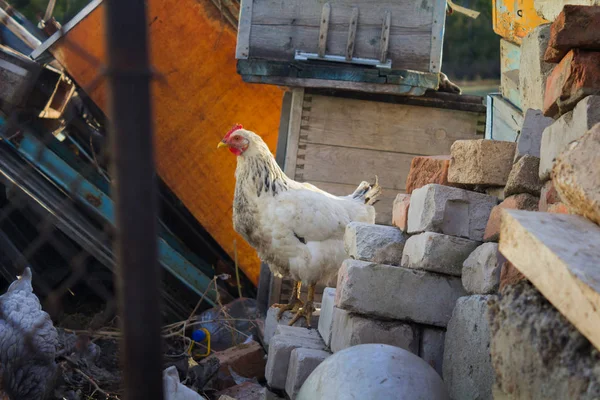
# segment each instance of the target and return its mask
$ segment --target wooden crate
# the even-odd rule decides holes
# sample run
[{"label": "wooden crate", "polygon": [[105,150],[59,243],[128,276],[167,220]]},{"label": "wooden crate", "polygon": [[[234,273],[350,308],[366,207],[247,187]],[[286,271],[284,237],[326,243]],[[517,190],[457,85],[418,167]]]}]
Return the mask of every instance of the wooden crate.
[{"label": "wooden crate", "polygon": [[[384,190],[376,206],[378,224],[390,225],[393,200],[397,194],[405,192],[406,180],[413,157],[419,155],[439,155],[450,154],[450,147],[455,140],[484,138],[485,109],[482,98],[474,96],[461,96],[444,93],[429,93],[423,97],[388,96],[303,89],[294,89],[291,96],[291,103],[281,113],[288,113],[289,118],[282,118],[278,148],[278,157],[287,175],[296,180],[309,182],[336,195],[350,194],[362,180],[372,180],[376,174]],[[287,280],[282,284],[273,278],[271,285],[270,303],[280,301],[280,293],[289,293],[290,286]]]},{"label": "wooden crate", "polygon": [[426,89],[437,89],[441,65],[446,6],[446,0],[424,0],[417,2],[410,0],[379,1],[367,0],[331,0],[327,2],[309,2],[297,0],[241,0],[241,6],[236,53],[239,72],[246,81],[290,86],[344,88],[364,91],[422,95]]},{"label": "wooden crate", "polygon": [[505,39],[519,45],[522,43],[522,39],[536,27],[542,24],[549,22],[537,14],[534,5],[534,0],[493,0],[492,14],[493,26],[493,31]]}]

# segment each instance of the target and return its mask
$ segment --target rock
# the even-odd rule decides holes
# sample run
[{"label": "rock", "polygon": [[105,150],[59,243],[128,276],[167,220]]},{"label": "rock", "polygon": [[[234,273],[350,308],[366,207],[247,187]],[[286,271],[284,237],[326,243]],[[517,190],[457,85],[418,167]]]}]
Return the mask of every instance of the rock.
[{"label": "rock", "polygon": [[569,208],[568,206],[561,202],[550,205],[548,208],[548,212],[551,213],[569,214],[573,214],[573,213]]},{"label": "rock", "polygon": [[533,109],[538,110],[542,109],[547,79],[552,69],[553,65],[543,61],[544,55],[550,35],[550,24],[543,24],[535,28],[523,39],[521,49],[519,83],[519,89],[521,97],[521,105],[523,110]]},{"label": "rock", "polygon": [[[264,345],[268,348],[271,339],[274,335],[278,326],[282,325],[287,326],[294,316],[294,314],[289,311],[284,312],[280,321],[277,320],[277,316],[279,312],[279,309],[274,307],[270,307],[267,313],[265,320],[265,325],[264,330],[263,341]],[[305,319],[303,317],[293,326],[305,328],[308,326]],[[314,312],[311,324],[311,326],[316,326],[318,323],[319,314]]]},{"label": "rock", "polygon": [[414,190],[419,188],[428,184],[434,183],[442,185],[449,185],[448,180],[448,170],[451,158],[449,155],[443,155],[441,156],[417,156],[412,159],[410,168],[406,182],[406,193],[411,194]]},{"label": "rock", "polygon": [[539,212],[547,212],[549,206],[556,203],[560,202],[560,198],[551,179],[544,184],[542,188],[539,203]]},{"label": "rock", "polygon": [[451,153],[452,157],[448,174],[448,180],[452,183],[472,185],[502,186],[506,184],[513,162],[516,147],[516,143],[481,139],[479,140],[456,140],[451,147]]},{"label": "rock", "polygon": [[564,204],[575,213],[583,216],[600,225],[600,167],[600,123],[581,138],[570,144],[568,149],[558,157],[553,170],[553,181],[557,191]]},{"label": "rock", "polygon": [[399,265],[401,261],[402,252],[408,236],[400,230],[394,227],[356,222],[352,222],[347,225],[344,237],[344,244],[347,254],[354,259],[394,265]]},{"label": "rock", "polygon": [[543,131],[555,121],[551,118],[545,117],[540,109],[528,109],[526,113],[521,131],[517,141],[517,147],[514,162],[516,162],[525,155],[529,155],[540,158],[541,143]]},{"label": "rock", "polygon": [[502,265],[501,272],[499,290],[501,292],[503,292],[505,287],[514,285],[522,281],[527,279],[513,264],[507,261]]},{"label": "rock", "polygon": [[458,299],[453,314],[446,331],[443,370],[444,380],[448,388],[450,398],[458,400],[465,399],[492,399],[492,386],[494,382],[494,376],[490,356],[490,329],[489,324],[488,301],[494,299],[495,296],[474,295]]},{"label": "rock", "polygon": [[466,190],[439,185],[431,184],[415,190],[411,196],[411,205],[408,218],[408,233],[412,234],[430,231],[465,238],[477,241],[482,241],[485,228],[491,210],[497,203],[497,198],[483,194],[472,192]]},{"label": "rock", "polygon": [[504,192],[504,187],[489,187],[485,189],[485,193],[490,196],[496,197],[497,199],[501,201],[505,199]]},{"label": "rock", "polygon": [[502,297],[496,301],[491,302],[490,310],[491,332],[491,352],[492,362],[495,372],[495,384],[497,391],[505,395],[507,399],[569,399],[590,400],[600,398],[600,353],[529,283],[522,282],[505,290]]},{"label": "rock", "polygon": [[550,30],[550,36],[544,58],[546,62],[553,63],[559,63],[563,58],[571,49],[600,50],[600,33],[597,28],[600,26],[600,7],[591,7],[572,5],[565,5],[562,11],[552,24]]},{"label": "rock", "polygon": [[500,236],[501,218],[503,209],[514,209],[534,211],[538,210],[539,199],[529,194],[524,193],[522,194],[514,195],[507,198],[499,205],[493,208],[489,217],[484,235],[483,240],[487,242],[493,242],[498,241]]},{"label": "rock", "polygon": [[[200,390],[204,389],[213,377],[217,380],[217,373],[220,367],[220,360],[216,357],[208,357],[198,364],[190,367],[189,368],[187,376],[187,385],[196,390]],[[219,386],[217,381],[215,383]]]},{"label": "rock", "polygon": [[447,393],[443,382],[437,373],[425,362],[415,355],[405,350],[392,346],[381,344],[366,344],[351,347],[339,352],[328,358],[318,366],[304,383],[297,398],[299,400],[349,399],[355,398],[368,399],[425,399],[448,400]]},{"label": "rock", "polygon": [[424,324],[445,327],[451,315],[456,299],[466,293],[463,288],[459,278],[404,268],[352,260],[345,260],[338,274],[338,282],[336,294],[336,306],[348,311],[386,319],[409,320]]},{"label": "rock", "polygon": [[537,157],[526,155],[518,160],[513,166],[506,185],[504,193],[506,197],[517,194],[526,193],[539,197],[542,185],[539,179],[539,167],[540,159]]},{"label": "rock", "polygon": [[545,116],[549,117],[556,118],[574,109],[578,102],[589,95],[596,95],[600,94],[600,52],[596,52],[572,49],[553,70],[547,80],[543,111]]},{"label": "rock", "polygon": [[426,327],[422,327],[421,334],[421,340],[419,350],[419,356],[436,370],[436,371],[443,379],[443,360],[445,336],[445,330]]},{"label": "rock", "polygon": [[425,232],[411,237],[407,240],[402,257],[402,266],[407,268],[424,270],[448,275],[461,276],[463,263],[467,258],[481,243],[476,241],[432,232]]},{"label": "rock", "polygon": [[245,382],[232,387],[216,393],[215,396],[218,400],[262,400],[264,396],[265,388],[258,384],[253,382]]},{"label": "rock", "polygon": [[331,351],[337,352],[349,347],[362,344],[373,343],[389,344],[412,352],[417,354],[419,345],[419,335],[410,324],[399,321],[386,321],[370,318],[364,315],[354,314],[342,309],[336,307],[334,310],[334,317],[333,330],[331,344]]},{"label": "rock", "polygon": [[408,224],[408,213],[410,202],[410,195],[399,193],[396,197],[393,203],[392,220],[392,224],[400,229],[404,232],[408,231],[407,230]]},{"label": "rock", "polygon": [[500,266],[497,259],[498,247],[497,243],[484,243],[472,252],[463,264],[462,279],[463,286],[469,294],[490,294],[495,293],[499,290],[500,274]]},{"label": "rock", "polygon": [[557,121],[544,130],[542,137],[542,148],[540,154],[540,179],[544,182],[550,179],[550,173],[554,164],[554,159],[562,152],[567,149],[567,145],[573,141],[578,139],[600,122],[600,96],[589,96],[578,103],[572,113],[568,113],[559,118]]},{"label": "rock", "polygon": [[320,317],[318,323],[318,331],[327,346],[330,346],[331,340],[332,329],[333,321],[333,315],[335,303],[335,298],[336,288],[324,288],[322,299]]},{"label": "rock", "polygon": [[542,17],[548,21],[554,21],[558,17],[560,13],[563,9],[564,5],[568,4],[585,5],[589,6],[596,5],[600,5],[600,0],[534,0],[534,7],[537,14]]},{"label": "rock", "polygon": [[292,350],[285,388],[287,393],[291,400],[295,400],[303,384],[312,372],[327,358],[332,355],[329,352],[321,350],[299,348]]},{"label": "rock", "polygon": [[241,344],[210,356],[202,361],[202,364],[209,362],[211,358],[218,358],[220,367],[217,374],[217,378],[213,386],[218,390],[222,390],[237,385],[229,369],[232,368],[233,372],[246,378],[255,378],[260,380],[264,378],[265,362],[265,354],[261,345],[253,341],[247,344]]},{"label": "rock", "polygon": [[275,335],[271,340],[269,347],[268,359],[266,364],[265,375],[269,387],[273,389],[285,389],[286,382],[291,354],[294,349],[301,348],[326,351],[327,349],[325,345],[321,340],[317,340],[301,336],[279,335]]}]

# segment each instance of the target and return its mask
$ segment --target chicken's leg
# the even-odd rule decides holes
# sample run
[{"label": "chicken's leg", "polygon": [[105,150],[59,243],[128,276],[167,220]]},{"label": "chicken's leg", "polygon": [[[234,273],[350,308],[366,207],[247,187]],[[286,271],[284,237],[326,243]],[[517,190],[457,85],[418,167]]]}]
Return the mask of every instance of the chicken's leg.
[{"label": "chicken's leg", "polygon": [[292,293],[289,300],[288,304],[275,304],[272,306],[280,309],[280,310],[277,316],[277,320],[280,320],[283,315],[285,311],[291,310],[293,312],[298,312],[303,305],[302,301],[300,299],[300,295],[301,281],[294,281]]},{"label": "chicken's leg", "polygon": [[299,310],[289,324],[291,326],[296,322],[302,317],[306,318],[307,326],[309,329],[311,326],[311,322],[312,314],[315,310],[314,305],[313,307],[314,293],[316,284],[312,284],[308,286],[308,291],[307,300],[301,310]]}]

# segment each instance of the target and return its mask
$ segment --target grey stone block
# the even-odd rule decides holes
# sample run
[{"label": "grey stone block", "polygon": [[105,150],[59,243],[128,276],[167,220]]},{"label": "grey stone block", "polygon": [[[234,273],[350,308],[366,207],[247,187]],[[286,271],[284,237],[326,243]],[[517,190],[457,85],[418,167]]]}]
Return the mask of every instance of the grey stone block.
[{"label": "grey stone block", "polygon": [[275,332],[275,336],[281,335],[284,336],[289,336],[301,338],[309,339],[317,341],[321,341],[322,339],[320,335],[317,330],[300,327],[284,325],[278,325]]},{"label": "grey stone block", "polygon": [[338,274],[338,282],[336,294],[336,306],[345,310],[375,317],[405,320],[436,326],[445,327],[451,316],[456,300],[465,294],[460,278],[441,275],[423,271],[371,263],[355,260],[345,260]]},{"label": "grey stone block", "polygon": [[269,346],[269,350],[265,372],[265,377],[269,386],[274,389],[285,389],[286,382],[291,353],[293,349],[303,348],[327,351],[327,349],[324,343],[320,340],[298,336],[280,335],[276,335],[271,340]]},{"label": "grey stone block", "polygon": [[485,243],[474,250],[463,264],[462,281],[464,287],[467,292],[471,294],[489,294],[497,292],[499,287],[501,268],[502,264],[498,264],[498,243]]},{"label": "grey stone block", "polygon": [[330,346],[331,341],[333,318],[333,314],[335,303],[335,298],[336,288],[325,288],[322,296],[321,311],[318,324],[318,331],[327,346]]},{"label": "grey stone block", "polygon": [[412,192],[408,218],[408,233],[412,234],[426,232],[434,232],[471,239],[477,241],[483,241],[483,236],[491,210],[499,202],[496,197],[447,186],[435,184],[429,184]]},{"label": "grey stone block", "polygon": [[443,368],[443,374],[451,399],[456,400],[471,399],[492,400],[492,388],[494,381],[494,374],[491,362],[490,351],[490,333],[488,301],[496,296],[489,296],[476,295],[461,298],[457,301],[452,317],[448,325],[445,340]]},{"label": "grey stone block", "polygon": [[346,228],[344,239],[345,250],[350,257],[359,260],[368,261],[392,265],[399,265],[401,260],[403,247],[409,236],[396,227],[370,224],[358,222],[351,222]]},{"label": "grey stone block", "polygon": [[328,357],[331,355],[328,351],[300,348],[292,350],[285,388],[286,392],[291,400],[295,400],[296,397],[302,385],[315,368]]},{"label": "grey stone block", "polygon": [[[277,316],[279,309],[274,307],[270,307],[267,313],[265,320],[263,340],[264,345],[268,348],[271,339],[275,334],[276,330],[279,325],[287,326],[294,316],[290,311],[286,311],[282,316],[281,320],[277,321]],[[305,328],[308,326],[305,319],[303,317],[293,326]],[[314,326],[318,323],[319,313],[314,313],[311,324]],[[315,303],[315,308],[317,305]]]},{"label": "grey stone block", "polygon": [[542,184],[539,179],[539,168],[540,158],[530,155],[526,155],[522,157],[514,164],[505,187],[505,197],[518,194],[525,193],[529,194],[533,196],[539,197],[542,186]]},{"label": "grey stone block", "polygon": [[428,327],[422,327],[421,332],[421,340],[419,348],[419,356],[433,367],[443,379],[443,360],[445,336],[445,330]]},{"label": "grey stone block", "polygon": [[373,343],[387,344],[402,348],[417,354],[419,343],[419,337],[418,333],[413,326],[405,322],[397,321],[386,321],[370,318],[364,315],[355,314],[339,308],[335,307],[334,312],[333,330],[331,344],[331,351],[337,352],[349,347],[362,344]]},{"label": "grey stone block", "polygon": [[568,144],[573,141],[578,139],[582,136],[596,124],[600,122],[600,96],[588,96],[579,102],[574,110],[563,115],[551,125],[545,129],[542,136],[540,158],[539,176],[542,182],[549,180],[555,158],[566,149]]},{"label": "grey stone block", "polygon": [[550,24],[545,24],[534,28],[523,40],[520,51],[520,61],[519,90],[521,98],[521,109],[525,110],[530,109],[543,109],[543,104],[547,79],[552,69],[553,65],[543,60],[550,35]]},{"label": "grey stone block", "polygon": [[525,155],[540,157],[541,143],[543,131],[554,122],[554,119],[544,116],[542,111],[539,109],[528,109],[525,114],[523,125],[517,141],[517,148],[515,154],[515,162]]},{"label": "grey stone block", "polygon": [[461,276],[463,264],[467,257],[482,243],[477,241],[431,232],[425,232],[409,238],[404,248],[402,259],[402,266],[407,268],[418,269],[449,275]]}]

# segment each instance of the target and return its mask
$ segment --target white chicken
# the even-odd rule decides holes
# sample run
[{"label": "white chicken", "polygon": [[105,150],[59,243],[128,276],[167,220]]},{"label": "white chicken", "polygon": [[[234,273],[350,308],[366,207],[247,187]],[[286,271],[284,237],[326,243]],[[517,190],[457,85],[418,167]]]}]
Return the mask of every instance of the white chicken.
[{"label": "white chicken", "polygon": [[[372,185],[363,181],[352,195],[344,196],[335,196],[307,183],[300,183],[286,176],[260,136],[237,125],[218,143],[218,148],[226,147],[237,156],[236,183],[233,207],[233,218],[234,228],[257,252],[260,258],[269,265],[270,270],[278,277],[289,276],[294,280],[293,292],[288,304],[280,304],[279,319],[285,310],[291,310],[296,313],[289,325],[294,324],[299,318],[305,317],[309,327],[314,308],[313,304],[315,284],[325,282],[336,275],[346,255],[343,242],[346,225],[354,221],[374,223],[375,211],[373,205],[381,191],[377,181]],[[308,286],[307,302],[303,304],[300,298],[300,285]]]}]

